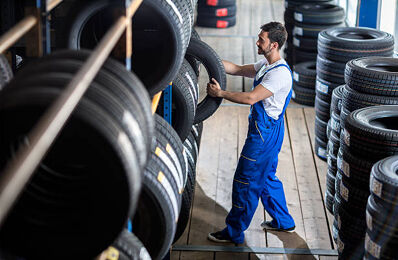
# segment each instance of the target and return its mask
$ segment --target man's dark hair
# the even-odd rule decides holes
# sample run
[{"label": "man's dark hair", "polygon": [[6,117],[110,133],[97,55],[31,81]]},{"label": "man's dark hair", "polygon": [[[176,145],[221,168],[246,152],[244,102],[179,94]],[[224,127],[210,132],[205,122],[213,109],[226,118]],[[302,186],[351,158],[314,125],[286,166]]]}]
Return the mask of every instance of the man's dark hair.
[{"label": "man's dark hair", "polygon": [[270,22],[266,24],[265,24],[260,27],[262,31],[267,32],[268,32],[268,37],[271,43],[273,42],[277,42],[278,44],[278,49],[282,49],[281,48],[284,44],[286,41],[288,35],[284,25],[278,22]]}]

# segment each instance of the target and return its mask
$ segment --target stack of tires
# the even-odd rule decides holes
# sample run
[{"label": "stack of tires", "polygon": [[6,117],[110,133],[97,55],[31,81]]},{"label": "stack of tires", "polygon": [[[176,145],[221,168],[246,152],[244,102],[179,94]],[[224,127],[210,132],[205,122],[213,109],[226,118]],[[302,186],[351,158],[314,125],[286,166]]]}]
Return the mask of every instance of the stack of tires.
[{"label": "stack of tires", "polygon": [[317,1],[311,0],[303,0],[299,1],[293,0],[285,0],[285,9],[284,16],[285,26],[288,34],[288,38],[284,49],[285,58],[291,68],[294,65],[293,60],[293,31],[295,23],[294,14],[295,8],[301,5],[306,4],[327,3],[331,3],[334,1],[330,0],[321,0]]},{"label": "stack of tires", "polygon": [[234,26],[236,23],[236,13],[237,11],[236,0],[198,0],[198,7],[197,11],[198,13],[196,23],[197,26],[215,28],[226,28]]},{"label": "stack of tires", "polygon": [[345,18],[344,8],[332,4],[318,3],[316,4],[306,4],[295,7],[294,16],[295,22],[293,32],[293,63],[295,64],[306,61],[316,61],[317,53],[317,42],[318,34],[323,30],[332,27],[341,26]]},{"label": "stack of tires", "polygon": [[[331,119],[329,121],[327,125],[327,135],[328,141],[326,155],[327,153],[327,158],[328,168],[326,178],[326,182],[325,203],[326,207],[331,214],[333,214],[333,210],[335,191],[335,179],[337,172],[337,163],[338,153],[340,146],[340,135],[341,131],[340,122],[340,115],[342,104],[342,96],[345,86],[343,85],[338,87],[333,90],[332,95],[330,110]],[[322,121],[318,121],[317,127],[321,125],[323,126]],[[324,131],[323,127],[321,129],[317,128],[319,132],[320,131]],[[322,133],[318,133],[318,135],[322,135]]]},{"label": "stack of tires", "polygon": [[[362,259],[364,252],[364,244],[366,229],[366,207],[370,193],[369,186],[376,193],[382,190],[380,185],[376,182],[373,184],[369,185],[370,173],[374,163],[384,158],[398,153],[397,145],[398,131],[397,121],[398,115],[398,106],[373,106],[360,109],[353,112],[347,117],[344,130],[341,135],[341,142],[339,154],[343,158],[339,160],[338,171],[336,178],[336,189],[334,210],[335,218],[334,227],[337,231],[337,243],[339,247],[339,256],[343,259]],[[386,191],[383,196],[390,196],[387,189]]]},{"label": "stack of tires", "polygon": [[[377,162],[372,169],[370,184],[371,195],[368,200],[366,211],[366,219],[367,227],[365,241],[365,255],[364,259],[392,259],[396,258],[396,247],[398,235],[398,222],[397,201],[398,181],[397,177],[398,167],[398,156],[392,156]],[[397,135],[394,136],[395,140],[397,140]]]},{"label": "stack of tires", "polygon": [[[366,28],[351,27],[347,28],[340,27],[325,30],[320,33],[318,39],[318,53],[316,69],[317,69],[316,90],[315,109],[317,118],[316,127],[320,128],[324,128],[327,124],[330,118],[330,105],[332,93],[335,88],[345,83],[344,78],[344,74],[345,64],[352,59],[367,56],[393,56],[394,40],[392,35],[374,29]],[[326,160],[326,155],[327,137],[326,132],[316,133],[315,147],[317,147],[316,154],[322,159]],[[347,109],[343,106],[341,113],[343,118]]]},{"label": "stack of tires", "polygon": [[[123,229],[128,218],[134,214],[136,208],[143,177],[142,171],[146,166],[150,153],[154,130],[154,123],[150,108],[150,100],[147,91],[137,77],[116,61],[108,59],[98,73],[77,107],[46,156],[39,165],[28,185],[3,224],[0,234],[1,247],[26,259],[72,259],[77,255],[83,259],[91,259],[98,255],[112,243]],[[1,125],[1,164],[3,169],[9,159],[13,158],[18,147],[27,145],[29,141],[26,135],[38,121],[42,114],[66,87],[91,53],[87,51],[63,51],[56,52],[26,66],[0,92],[1,103],[0,114],[2,122],[8,122]],[[42,245],[46,245],[47,250],[42,250]]]},{"label": "stack of tires", "polygon": [[312,61],[308,62],[305,62],[294,65],[293,74],[293,86],[292,99],[296,102],[300,104],[314,106],[315,94],[316,70],[316,63]]}]

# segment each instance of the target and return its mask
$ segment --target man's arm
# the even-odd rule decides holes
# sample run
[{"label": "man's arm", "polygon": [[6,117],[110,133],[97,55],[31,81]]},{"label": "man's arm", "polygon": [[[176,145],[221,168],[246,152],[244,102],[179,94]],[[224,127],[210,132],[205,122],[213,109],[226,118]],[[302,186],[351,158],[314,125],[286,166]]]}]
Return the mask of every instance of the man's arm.
[{"label": "man's arm", "polygon": [[224,98],[230,101],[241,104],[247,104],[252,105],[256,103],[261,100],[265,99],[273,95],[273,93],[264,87],[260,84],[255,87],[251,92],[237,92],[225,91],[221,89],[218,82],[213,78],[212,83],[208,83],[207,88],[207,93],[211,96]]},{"label": "man's arm", "polygon": [[226,73],[232,75],[243,76],[253,78],[255,77],[256,73],[254,66],[254,64],[240,65],[235,64],[231,62],[224,60],[222,61],[225,68]]}]

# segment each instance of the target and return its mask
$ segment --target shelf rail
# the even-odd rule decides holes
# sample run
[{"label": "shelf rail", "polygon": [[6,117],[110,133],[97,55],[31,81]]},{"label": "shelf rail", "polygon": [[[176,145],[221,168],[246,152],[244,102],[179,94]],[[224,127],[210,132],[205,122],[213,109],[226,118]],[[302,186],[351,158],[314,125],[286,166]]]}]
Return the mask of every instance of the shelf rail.
[{"label": "shelf rail", "polygon": [[[73,78],[64,91],[44,114],[33,129],[28,135],[28,144],[19,148],[15,156],[6,166],[1,174],[0,185],[0,226],[1,226],[10,210],[28,182],[37,167],[63,127],[92,81],[109,55],[120,39],[126,41],[120,45],[126,46],[126,61],[131,59],[132,48],[131,37],[121,37],[122,35],[131,36],[132,32],[131,19],[141,4],[143,0],[124,0],[126,10],[109,30],[94,50],[89,58]],[[19,23],[7,33],[14,40],[18,40],[23,34],[18,31],[18,25],[25,32],[38,23],[38,19],[34,17],[27,17]],[[0,53],[12,46],[13,41],[7,41],[4,35],[0,39]],[[47,1],[47,10],[50,10],[62,1],[57,0]]]}]

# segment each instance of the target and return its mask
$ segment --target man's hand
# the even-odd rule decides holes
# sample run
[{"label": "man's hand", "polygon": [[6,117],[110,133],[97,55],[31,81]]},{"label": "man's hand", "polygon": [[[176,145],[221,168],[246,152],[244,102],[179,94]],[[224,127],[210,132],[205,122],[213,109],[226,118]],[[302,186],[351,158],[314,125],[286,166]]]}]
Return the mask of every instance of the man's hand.
[{"label": "man's hand", "polygon": [[211,81],[213,82],[209,82],[207,85],[207,91],[208,95],[209,95],[213,97],[222,97],[222,91],[219,84],[216,80],[217,79],[212,78]]}]

